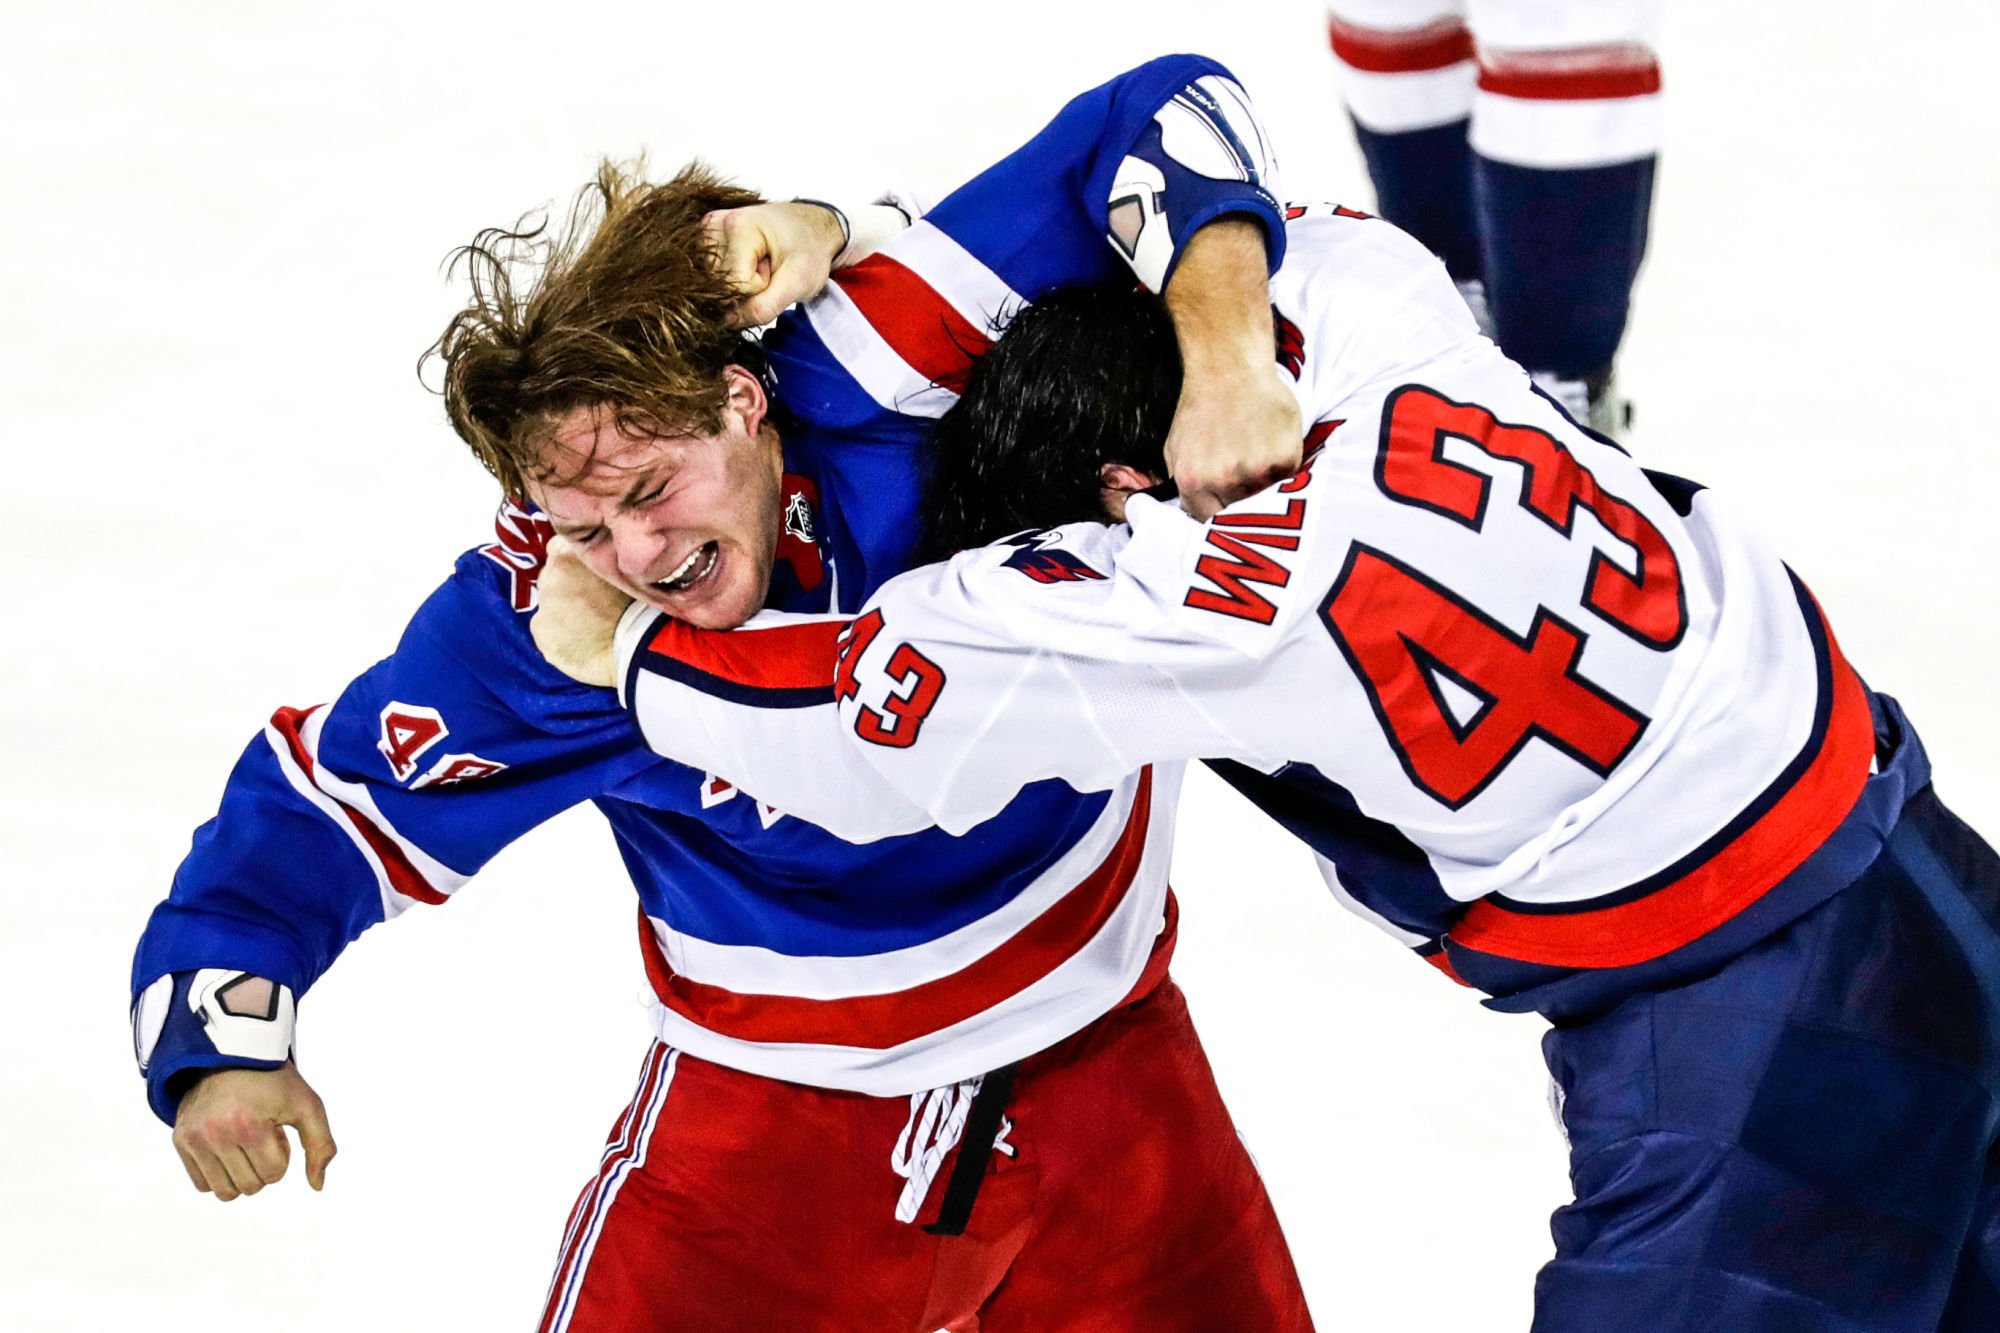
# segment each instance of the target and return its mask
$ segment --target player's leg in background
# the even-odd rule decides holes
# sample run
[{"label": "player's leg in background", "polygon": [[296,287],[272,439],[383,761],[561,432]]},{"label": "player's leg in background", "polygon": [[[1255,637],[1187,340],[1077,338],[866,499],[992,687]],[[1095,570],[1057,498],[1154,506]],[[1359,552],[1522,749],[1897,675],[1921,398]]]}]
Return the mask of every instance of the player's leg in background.
[{"label": "player's leg in background", "polygon": [[1463,20],[1463,0],[1333,0],[1329,20],[1330,41],[1340,72],[1342,93],[1377,196],[1376,212],[1437,252],[1487,328],[1480,285],[1482,256],[1473,203],[1472,158],[1468,135],[1476,74],[1472,37]]},{"label": "player's leg in background", "polygon": [[1468,19],[1478,49],[1479,71],[1470,127],[1474,203],[1482,249],[1482,272],[1497,342],[1576,417],[1603,431],[1622,429],[1630,413],[1609,386],[1626,325],[1631,291],[1644,255],[1661,129],[1660,70],[1651,44],[1660,0],[1470,0]]},{"label": "player's leg in background", "polygon": [[[1989,1169],[2000,1105],[2000,860],[1925,788],[1908,803],[1887,848],[1853,885],[1706,979],[1633,998],[1601,1019],[1552,1031],[1544,1043],[1560,1089],[1577,1201],[1555,1215],[1556,1257],[1538,1277],[1535,1333],[1596,1333],[1616,1327],[1682,1333],[1778,1328],[1803,1333],[1921,1333],[1989,1327],[1991,1279],[1962,1265],[1979,1262],[1981,1210],[1993,1201]],[[1975,1321],[1939,1324],[1949,1307]]]}]

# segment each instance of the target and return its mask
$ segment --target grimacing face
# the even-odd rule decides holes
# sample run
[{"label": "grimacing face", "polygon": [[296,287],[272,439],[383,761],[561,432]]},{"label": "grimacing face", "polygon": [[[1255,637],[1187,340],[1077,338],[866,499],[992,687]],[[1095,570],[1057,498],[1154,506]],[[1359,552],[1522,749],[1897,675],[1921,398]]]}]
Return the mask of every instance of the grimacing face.
[{"label": "grimacing face", "polygon": [[731,629],[761,610],[768,588],[781,522],[782,457],[776,432],[765,420],[768,405],[761,386],[750,373],[730,365],[721,431],[702,436],[621,433],[608,407],[576,408],[555,420],[551,442],[542,449],[544,480],[530,484],[530,497],[591,570],[629,595],[696,627]]}]

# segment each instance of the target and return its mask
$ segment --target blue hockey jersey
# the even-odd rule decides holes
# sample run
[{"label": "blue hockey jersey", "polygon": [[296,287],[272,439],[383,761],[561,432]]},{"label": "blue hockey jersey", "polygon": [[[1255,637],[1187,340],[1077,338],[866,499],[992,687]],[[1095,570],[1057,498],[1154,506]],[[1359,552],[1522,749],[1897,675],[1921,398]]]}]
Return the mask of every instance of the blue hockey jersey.
[{"label": "blue hockey jersey", "polygon": [[[560,810],[590,800],[606,815],[638,893],[642,949],[661,1038],[707,1059],[787,1080],[886,1095],[938,1086],[1002,1065],[1062,1039],[1117,1004],[1137,979],[1162,927],[1177,767],[1161,766],[1091,794],[1043,781],[962,837],[931,828],[858,846],[744,795],[723,779],[650,752],[613,692],[576,685],[544,663],[527,630],[548,527],[533,511],[506,505],[493,541],[468,552],[412,620],[395,652],[355,680],[331,706],[279,709],[244,754],[140,941],[133,974],[136,1043],[155,1112],[172,1120],[176,1073],[208,1066],[270,1067],[286,1058],[291,1006],[359,933],[415,904],[442,904],[499,849]],[[851,612],[906,564],[917,536],[927,423],[951,404],[971,360],[1017,309],[1048,288],[1132,273],[1163,287],[1182,241],[1218,213],[1247,213],[1263,222],[1275,268],[1285,233],[1268,181],[1271,159],[1239,87],[1213,61],[1179,55],[1155,60],[1075,99],[1030,143],[976,178],[766,336],[773,396],[784,408],[785,510],[770,605],[793,612]],[[282,1039],[239,1040],[226,980],[245,972],[285,988],[255,1020],[285,1020]],[[782,657],[746,665],[731,686],[770,700],[804,696]]]}]

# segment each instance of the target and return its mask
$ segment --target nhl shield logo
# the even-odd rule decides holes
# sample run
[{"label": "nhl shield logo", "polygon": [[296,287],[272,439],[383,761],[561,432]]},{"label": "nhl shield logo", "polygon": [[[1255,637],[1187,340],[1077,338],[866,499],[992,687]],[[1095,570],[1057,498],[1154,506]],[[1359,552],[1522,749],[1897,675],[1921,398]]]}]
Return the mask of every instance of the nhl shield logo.
[{"label": "nhl shield logo", "polygon": [[800,542],[810,544],[814,543],[812,504],[802,491],[794,491],[789,497],[783,516],[784,531]]}]

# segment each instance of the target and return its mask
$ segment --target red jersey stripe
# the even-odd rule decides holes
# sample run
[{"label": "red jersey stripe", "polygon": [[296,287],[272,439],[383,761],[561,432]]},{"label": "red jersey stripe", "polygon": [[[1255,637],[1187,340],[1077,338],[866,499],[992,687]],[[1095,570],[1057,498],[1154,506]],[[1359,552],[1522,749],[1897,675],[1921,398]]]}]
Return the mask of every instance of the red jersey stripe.
[{"label": "red jersey stripe", "polygon": [[304,744],[299,727],[319,706],[310,709],[280,708],[272,717],[271,724],[284,738],[292,756],[310,782],[337,805],[380,861],[394,889],[406,897],[432,905],[443,905],[449,898],[433,887],[409,861],[399,846],[367,817],[332,794],[319,787],[314,759]]},{"label": "red jersey stripe", "polygon": [[913,270],[884,254],[875,254],[836,274],[834,279],[872,327],[901,359],[926,380],[961,393],[974,360],[991,345],[991,337],[966,319]]},{"label": "red jersey stripe", "polygon": [[1425,961],[1433,966],[1457,984],[1463,987],[1471,986],[1458,972],[1443,948],[1431,953],[1420,955]]},{"label": "red jersey stripe", "polygon": [[674,975],[664,958],[642,907],[639,920],[642,950],[649,980],[663,1005],[707,1030],[732,1039],[769,1043],[813,1043],[879,1050],[891,1048],[974,1017],[1024,990],[1067,960],[1105,924],[1134,881],[1147,841],[1152,790],[1151,768],[1142,771],[1126,827],[1104,860],[1082,881],[1009,939],[956,973],[897,992],[829,1000],[734,992]]},{"label": "red jersey stripe", "polygon": [[849,622],[843,619],[763,628],[741,628],[731,631],[702,630],[670,618],[663,621],[646,648],[726,681],[759,689],[831,689],[837,657],[836,641]]},{"label": "red jersey stripe", "polygon": [[1474,44],[1471,34],[1458,19],[1447,19],[1412,30],[1388,31],[1354,26],[1336,18],[1329,22],[1330,44],[1338,59],[1356,70],[1373,73],[1417,73],[1446,68],[1474,58]]},{"label": "red jersey stripe", "polygon": [[1487,901],[1476,902],[1448,935],[1454,943],[1480,952],[1549,966],[1607,968],[1644,963],[1689,943],[1736,916],[1804,862],[1833,833],[1855,805],[1869,776],[1876,736],[1864,685],[1842,656],[1829,628],[1825,637],[1831,665],[1833,700],[1822,748],[1791,788],[1760,818],[1694,871],[1638,900],[1602,909],[1552,915],[1515,913]]}]

